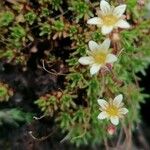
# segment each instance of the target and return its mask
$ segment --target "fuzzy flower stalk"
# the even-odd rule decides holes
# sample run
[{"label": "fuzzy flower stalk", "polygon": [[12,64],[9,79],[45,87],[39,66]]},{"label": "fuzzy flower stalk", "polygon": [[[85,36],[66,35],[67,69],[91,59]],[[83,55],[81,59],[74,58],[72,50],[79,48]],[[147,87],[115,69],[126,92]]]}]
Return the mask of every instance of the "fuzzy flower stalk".
[{"label": "fuzzy flower stalk", "polygon": [[110,119],[111,123],[114,125],[118,125],[119,123],[119,118],[120,118],[124,117],[122,116],[128,113],[128,109],[122,106],[125,104],[122,102],[123,98],[123,96],[124,95],[120,94],[113,99],[115,100],[112,100],[112,99],[108,102],[103,99],[98,99],[98,104],[100,105],[100,109],[102,112],[98,115],[98,119],[102,120],[108,118],[106,119]]},{"label": "fuzzy flower stalk", "polygon": [[124,29],[130,28],[130,26],[128,22],[124,19],[123,14],[124,13],[126,9],[126,5],[124,4],[120,5],[116,7],[112,6],[110,6],[110,4],[104,0],[101,0],[100,3],[100,11],[98,13],[98,17],[96,17],[92,18],[87,21],[88,24],[97,25],[99,27],[101,27],[101,31],[104,35],[108,34],[115,28],[126,28]]},{"label": "fuzzy flower stalk", "polygon": [[90,74],[92,75],[97,74],[100,70],[101,68],[106,67],[107,64],[113,64],[116,60],[117,62],[117,57],[109,51],[110,43],[110,39],[107,39],[100,45],[93,41],[89,41],[89,47],[90,51],[87,52],[89,56],[86,56],[82,57],[78,60],[80,64],[85,65],[90,65],[91,69],[90,67]]}]

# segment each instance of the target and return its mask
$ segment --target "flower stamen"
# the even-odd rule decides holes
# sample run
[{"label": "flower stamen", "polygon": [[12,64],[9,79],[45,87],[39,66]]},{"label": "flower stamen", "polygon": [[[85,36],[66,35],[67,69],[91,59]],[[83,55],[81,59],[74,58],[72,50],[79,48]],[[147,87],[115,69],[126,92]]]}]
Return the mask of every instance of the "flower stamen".
[{"label": "flower stamen", "polygon": [[105,64],[106,59],[107,55],[107,53],[101,52],[95,52],[91,53],[91,54],[95,61],[95,63],[101,64]]},{"label": "flower stamen", "polygon": [[113,15],[104,15],[106,16],[102,16],[103,24],[107,26],[112,26],[118,21],[117,17],[116,17]]},{"label": "flower stamen", "polygon": [[107,112],[109,116],[118,116],[119,112],[119,110],[116,106],[112,105],[110,105],[106,108],[106,112]]}]

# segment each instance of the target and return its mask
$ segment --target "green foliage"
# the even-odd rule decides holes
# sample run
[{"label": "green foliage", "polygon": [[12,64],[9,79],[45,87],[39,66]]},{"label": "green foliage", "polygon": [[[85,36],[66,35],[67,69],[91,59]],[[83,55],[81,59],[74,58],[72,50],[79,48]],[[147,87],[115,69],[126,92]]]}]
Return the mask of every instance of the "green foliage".
[{"label": "green foliage", "polygon": [[85,2],[80,0],[74,0],[72,1],[71,2],[71,7],[69,9],[75,13],[76,17],[75,17],[77,22],[84,17],[87,18],[89,16],[93,16],[92,12],[90,11],[88,3]]},{"label": "green foliage", "polygon": [[[97,98],[102,98],[106,99],[113,98],[117,94],[122,93],[124,96],[124,100],[125,104],[129,110],[127,117],[123,120],[124,126],[132,126],[132,130],[140,120],[140,104],[149,96],[143,93],[143,89],[138,86],[139,77],[137,77],[136,73],[141,72],[145,75],[145,69],[150,65],[150,44],[149,39],[150,25],[150,20],[146,19],[144,15],[145,11],[144,7],[139,6],[136,0],[126,0],[127,8],[126,15],[132,27],[130,30],[117,30],[118,39],[113,41],[111,45],[112,50],[116,50],[118,46],[118,61],[114,64],[113,69],[109,72],[103,72],[96,76],[91,76],[89,72],[89,67],[80,65],[78,61],[80,57],[85,56],[88,50],[88,41],[93,40],[97,42],[102,42],[104,38],[98,28],[94,26],[88,26],[86,22],[93,14],[97,13],[97,8],[99,5],[95,0],[91,5],[91,2],[83,0],[68,0],[64,1],[60,0],[41,0],[36,1],[38,9],[28,1],[24,1],[24,3],[19,2],[10,6],[6,6],[2,3],[0,7],[0,28],[1,26],[0,35],[0,60],[4,63],[12,63],[27,68],[26,64],[32,56],[30,46],[39,42],[48,42],[50,48],[46,49],[42,58],[46,64],[46,68],[54,68],[56,71],[51,73],[51,69],[50,69],[49,73],[56,81],[60,76],[64,78],[62,91],[57,93],[44,94],[34,102],[39,107],[43,114],[48,115],[56,121],[55,126],[61,127],[62,132],[67,136],[62,140],[69,140],[78,146],[85,144],[92,145],[102,143],[104,139],[110,140],[110,138],[107,132],[107,127],[110,125],[108,120],[101,121],[97,119],[99,112],[99,107],[97,103]],[[18,122],[28,122],[32,115],[17,109],[0,110],[0,121],[1,125],[5,122],[15,124]],[[12,95],[9,86],[5,84],[0,84],[0,102],[7,101]],[[116,132],[116,136],[118,136],[118,132],[123,128],[121,123]],[[58,62],[59,59],[65,68],[62,69]],[[37,68],[41,68],[40,63],[37,63]],[[113,3],[118,4],[118,1],[110,1]],[[17,19],[21,16],[24,19]],[[61,72],[57,72],[57,68]],[[112,38],[113,34],[109,36]]]},{"label": "green foliage", "polygon": [[14,19],[14,14],[12,12],[6,11],[8,12],[0,12],[0,27],[5,27],[9,25]]},{"label": "green foliage", "polygon": [[51,4],[49,5],[53,8],[51,9],[57,10],[62,6],[60,5],[64,2],[61,0],[39,0],[39,3],[43,5],[46,4]]},{"label": "green foliage", "polygon": [[52,28],[56,31],[63,31],[64,27],[64,23],[60,20],[56,20],[53,24]]},{"label": "green foliage", "polygon": [[54,10],[58,10],[60,7],[63,1],[61,0],[51,0],[52,7]]},{"label": "green foliage", "polygon": [[66,129],[70,129],[70,127],[72,123],[72,117],[70,116],[71,115],[66,112],[61,112],[60,115],[59,119],[58,117],[57,120],[58,121],[60,122],[60,127],[61,127],[63,132],[67,131],[66,130]]},{"label": "green foliage", "polygon": [[71,107],[75,108],[76,106],[76,105],[73,100],[73,96],[68,94],[64,94],[60,100],[61,104],[60,108],[63,112],[64,111],[67,109]]},{"label": "green foliage", "polygon": [[4,124],[8,124],[18,127],[19,125],[19,123],[21,123],[25,122],[30,123],[32,120],[33,116],[34,115],[28,112],[27,113],[22,111],[22,110],[15,108],[11,108],[13,109],[8,109],[0,110],[0,126],[2,126]]},{"label": "green foliage", "polygon": [[13,96],[13,90],[6,84],[0,82],[0,102],[8,101],[11,96]]},{"label": "green foliage", "polygon": [[131,9],[132,9],[136,6],[137,2],[136,0],[132,0],[131,2],[131,0],[127,0],[127,2],[126,3],[130,10]]},{"label": "green foliage", "polygon": [[51,25],[47,23],[46,23],[42,24],[42,26],[40,28],[41,32],[38,34],[41,36],[46,35],[50,36],[51,32],[52,32],[51,29]]},{"label": "green foliage", "polygon": [[99,97],[99,92],[101,91],[100,88],[99,80],[97,78],[93,78],[95,79],[90,80],[87,91],[87,95],[88,95],[90,102],[91,100],[91,106],[95,101],[96,103],[97,97],[98,95]]},{"label": "green foliage", "polygon": [[15,53],[11,50],[2,51],[1,49],[0,54],[0,59],[4,59],[8,62],[12,62],[10,61],[14,58],[15,54]]},{"label": "green foliage", "polygon": [[24,28],[19,25],[12,27],[11,30],[11,35],[12,39],[16,40],[20,40],[22,38],[26,36],[26,32]]},{"label": "green foliage", "polygon": [[48,94],[45,96],[43,96],[39,98],[39,99],[35,101],[35,104],[37,104],[41,110],[42,111],[46,114],[50,115],[51,117],[54,113],[54,111],[58,110],[58,102],[55,96],[53,96]]},{"label": "green foliage", "polygon": [[98,31],[100,30],[93,32],[92,35],[92,39],[97,42],[101,40],[102,36],[102,34]]},{"label": "green foliage", "polygon": [[29,13],[25,14],[25,18],[27,22],[29,22],[30,25],[32,25],[36,19],[37,17],[35,13],[33,12],[27,12]]},{"label": "green foliage", "polygon": [[20,47],[21,46],[21,42],[19,41],[23,41],[26,35],[26,31],[25,30],[22,26],[18,25],[15,26],[10,28],[11,32],[10,37],[12,38],[10,40],[12,44],[13,45],[17,47]]},{"label": "green foliage", "polygon": [[70,37],[73,38],[74,36],[74,34],[75,36],[78,30],[76,26],[71,26],[69,33],[70,33]]},{"label": "green foliage", "polygon": [[46,17],[50,15],[50,10],[47,8],[42,8],[41,16],[44,17]]}]

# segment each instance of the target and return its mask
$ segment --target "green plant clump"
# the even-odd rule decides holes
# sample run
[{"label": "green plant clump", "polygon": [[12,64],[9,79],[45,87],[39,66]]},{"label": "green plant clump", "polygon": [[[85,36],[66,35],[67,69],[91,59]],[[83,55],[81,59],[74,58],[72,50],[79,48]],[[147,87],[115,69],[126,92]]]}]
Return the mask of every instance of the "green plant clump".
[{"label": "green plant clump", "polygon": [[[0,60],[3,64],[7,63],[22,67],[22,71],[32,70],[38,76],[49,74],[45,77],[54,81],[57,85],[51,86],[45,81],[43,89],[51,89],[40,94],[38,98],[33,99],[33,104],[36,104],[44,115],[53,120],[55,126],[61,129],[63,137],[62,141],[68,140],[77,146],[86,145],[94,145],[99,144],[106,145],[107,141],[114,141],[121,134],[125,135],[122,140],[126,141],[134,130],[136,129],[137,125],[141,120],[140,108],[140,104],[145,102],[145,99],[150,96],[144,93],[142,88],[138,84],[139,78],[136,74],[141,73],[145,76],[145,70],[150,64],[150,44],[149,40],[150,36],[150,18],[145,15],[150,11],[145,7],[146,3],[142,4],[134,0],[130,0],[124,1],[127,7],[125,12],[125,6],[121,9],[125,13],[117,18],[111,15],[112,11],[109,15],[105,15],[99,7],[99,1],[77,0],[38,0],[35,4],[28,0],[21,2],[20,0],[10,4],[3,2],[0,7]],[[8,87],[0,83],[0,101],[7,101],[12,94],[9,91]],[[112,0],[110,5],[117,6],[121,5],[119,0]],[[122,22],[118,25],[113,26],[114,22],[118,21],[123,16]],[[119,102],[116,104],[113,99],[119,99],[118,102],[123,99],[123,103]],[[16,120],[22,120],[14,116],[10,116]],[[89,20],[94,17],[99,17],[100,19]],[[32,64],[31,58],[35,59],[34,64]],[[112,58],[106,61],[107,56]],[[39,48],[40,43],[44,44]],[[108,44],[103,44],[104,40]],[[42,81],[38,81],[40,86]],[[117,15],[121,12],[116,12]],[[103,112],[102,116],[99,114]],[[37,73],[38,71],[43,73]],[[121,28],[123,26],[126,28]]]},{"label": "green plant clump", "polygon": [[0,102],[8,101],[11,96],[13,96],[13,90],[7,85],[9,84],[5,84],[0,82]]}]

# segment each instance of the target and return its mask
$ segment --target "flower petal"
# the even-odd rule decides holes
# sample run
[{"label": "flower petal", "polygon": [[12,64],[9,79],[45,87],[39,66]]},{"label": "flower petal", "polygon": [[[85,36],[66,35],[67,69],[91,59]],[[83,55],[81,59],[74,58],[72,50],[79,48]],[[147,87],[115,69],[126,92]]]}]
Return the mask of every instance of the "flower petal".
[{"label": "flower petal", "polygon": [[122,5],[120,5],[116,7],[115,8],[113,12],[114,15],[118,17],[118,18],[122,16],[126,9],[126,5],[124,4]]},{"label": "flower petal", "polygon": [[128,22],[122,19],[120,19],[116,24],[115,26],[122,28],[130,28],[130,26]]},{"label": "flower petal", "polygon": [[108,116],[107,112],[104,111],[102,112],[98,115],[98,119],[103,119],[108,118]]},{"label": "flower petal", "polygon": [[82,57],[77,61],[81,64],[84,65],[88,65],[93,63],[93,59],[94,58],[90,57],[86,56],[88,57]]},{"label": "flower petal", "polygon": [[91,75],[93,75],[97,73],[98,73],[99,69],[100,71],[101,65],[99,64],[93,64],[91,68],[90,67],[90,71]]},{"label": "flower petal", "polygon": [[122,108],[118,111],[122,114],[125,114],[129,112],[127,108]]},{"label": "flower petal", "polygon": [[115,125],[118,125],[119,123],[119,118],[116,116],[114,116],[110,118],[111,123]]},{"label": "flower petal", "polygon": [[102,34],[106,35],[107,34],[108,34],[113,30],[113,26],[102,26],[101,30]]},{"label": "flower petal", "polygon": [[89,41],[89,47],[91,51],[93,51],[99,49],[100,47],[97,43],[93,41]]},{"label": "flower petal", "polygon": [[100,4],[100,8],[103,14],[106,14],[110,12],[111,10],[110,4],[104,0],[101,0]]},{"label": "flower petal", "polygon": [[87,24],[100,25],[102,24],[102,22],[101,18],[97,17],[94,17],[90,19],[87,21]]},{"label": "flower petal", "polygon": [[118,106],[116,107],[120,107],[121,103],[123,99],[123,95],[121,94],[119,94],[119,95],[115,97],[113,101],[113,105]]},{"label": "flower petal", "polygon": [[103,43],[100,45],[100,49],[108,51],[107,50],[109,49],[110,45],[111,42],[109,38],[108,38],[106,39],[105,39]]},{"label": "flower petal", "polygon": [[106,63],[112,63],[116,61],[117,61],[117,57],[113,54],[108,54],[106,58]]},{"label": "flower petal", "polygon": [[99,105],[100,105],[102,109],[106,109],[108,106],[109,105],[108,102],[103,99],[98,99],[97,101]]}]

